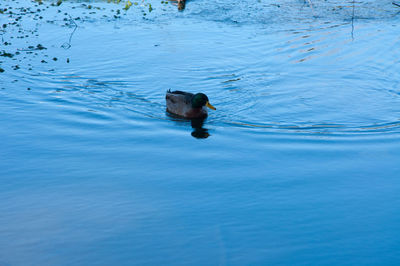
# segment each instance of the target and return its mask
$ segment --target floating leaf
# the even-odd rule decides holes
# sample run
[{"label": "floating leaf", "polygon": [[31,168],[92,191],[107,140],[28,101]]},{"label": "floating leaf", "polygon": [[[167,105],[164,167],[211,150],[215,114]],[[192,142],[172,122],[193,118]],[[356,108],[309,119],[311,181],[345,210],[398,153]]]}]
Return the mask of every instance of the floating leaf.
[{"label": "floating leaf", "polygon": [[36,47],[37,50],[42,50],[47,49],[47,48],[43,46],[40,44],[39,43]]},{"label": "floating leaf", "polygon": [[122,9],[127,10],[132,6],[132,2],[131,1],[127,1],[125,7]]},{"label": "floating leaf", "polygon": [[8,53],[3,50],[4,51],[0,52],[0,56],[12,58],[14,55],[10,53]]}]

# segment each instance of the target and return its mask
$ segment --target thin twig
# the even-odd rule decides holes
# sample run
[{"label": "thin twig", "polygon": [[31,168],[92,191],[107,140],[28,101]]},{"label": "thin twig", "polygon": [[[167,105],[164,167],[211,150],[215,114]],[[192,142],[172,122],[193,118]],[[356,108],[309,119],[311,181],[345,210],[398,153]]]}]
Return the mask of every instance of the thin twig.
[{"label": "thin twig", "polygon": [[74,29],[70,35],[68,43],[66,42],[60,47],[63,47],[65,49],[69,49],[72,45],[71,46],[72,36],[73,36],[75,32],[78,27],[78,26],[69,14],[70,19],[70,23],[73,24],[74,24],[75,28]]}]

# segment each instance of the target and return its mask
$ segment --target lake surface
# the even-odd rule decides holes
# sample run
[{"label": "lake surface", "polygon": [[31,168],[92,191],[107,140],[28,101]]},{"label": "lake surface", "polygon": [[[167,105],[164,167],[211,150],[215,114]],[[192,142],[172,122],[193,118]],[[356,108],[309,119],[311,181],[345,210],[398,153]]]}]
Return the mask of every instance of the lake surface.
[{"label": "lake surface", "polygon": [[[0,265],[357,265],[397,265],[400,259],[400,48],[399,8],[388,1],[340,1],[312,1],[313,7],[299,0],[271,1],[192,0],[183,12],[178,12],[175,5],[158,1],[139,2],[124,11],[125,3],[71,1],[52,6],[52,2],[11,1],[3,0],[0,5],[1,46],[0,68],[0,135]],[[167,89],[206,93],[217,111],[210,110],[202,128],[193,128],[191,122],[168,115],[165,110],[165,93]]]}]

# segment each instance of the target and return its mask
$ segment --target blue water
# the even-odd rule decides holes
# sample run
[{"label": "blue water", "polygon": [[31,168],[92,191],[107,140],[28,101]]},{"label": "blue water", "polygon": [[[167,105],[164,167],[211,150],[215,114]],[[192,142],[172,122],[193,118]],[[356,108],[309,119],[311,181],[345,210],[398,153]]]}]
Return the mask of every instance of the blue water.
[{"label": "blue water", "polygon": [[[312,1],[313,7],[296,0],[272,1],[212,1],[188,1],[184,12],[178,12],[176,6],[152,0],[152,13],[142,2],[126,11],[122,10],[124,3],[69,1],[57,7],[46,1],[42,6],[29,1],[2,1],[0,9],[12,6],[13,16],[0,14],[0,25],[7,24],[3,29],[0,50],[16,54],[12,58],[0,57],[0,128],[0,265],[372,265],[397,265],[400,260],[400,92],[399,8],[390,1],[358,1],[353,8],[352,1]],[[216,111],[210,110],[202,129],[192,128],[192,122],[169,116],[165,110],[165,92],[168,88],[207,94]],[[13,24],[21,6],[42,11],[22,14],[17,25]],[[36,51],[38,43],[48,49]]]}]

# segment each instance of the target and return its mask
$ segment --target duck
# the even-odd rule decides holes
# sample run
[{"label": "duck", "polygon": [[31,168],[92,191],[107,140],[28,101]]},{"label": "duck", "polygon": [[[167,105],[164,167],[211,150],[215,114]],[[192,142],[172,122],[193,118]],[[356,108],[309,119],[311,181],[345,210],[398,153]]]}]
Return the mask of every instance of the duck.
[{"label": "duck", "polygon": [[185,9],[185,4],[186,0],[172,0],[170,1],[177,2],[179,12],[180,11],[181,11]]},{"label": "duck", "polygon": [[178,10],[182,11],[183,10],[185,9],[185,1],[187,0],[178,0]]},{"label": "duck", "polygon": [[186,118],[192,119],[195,118],[204,118],[208,116],[207,107],[213,110],[216,110],[216,108],[210,104],[207,96],[203,93],[198,93],[194,94],[189,92],[179,91],[180,90],[174,91],[168,90],[166,94],[166,102],[167,112]]}]

